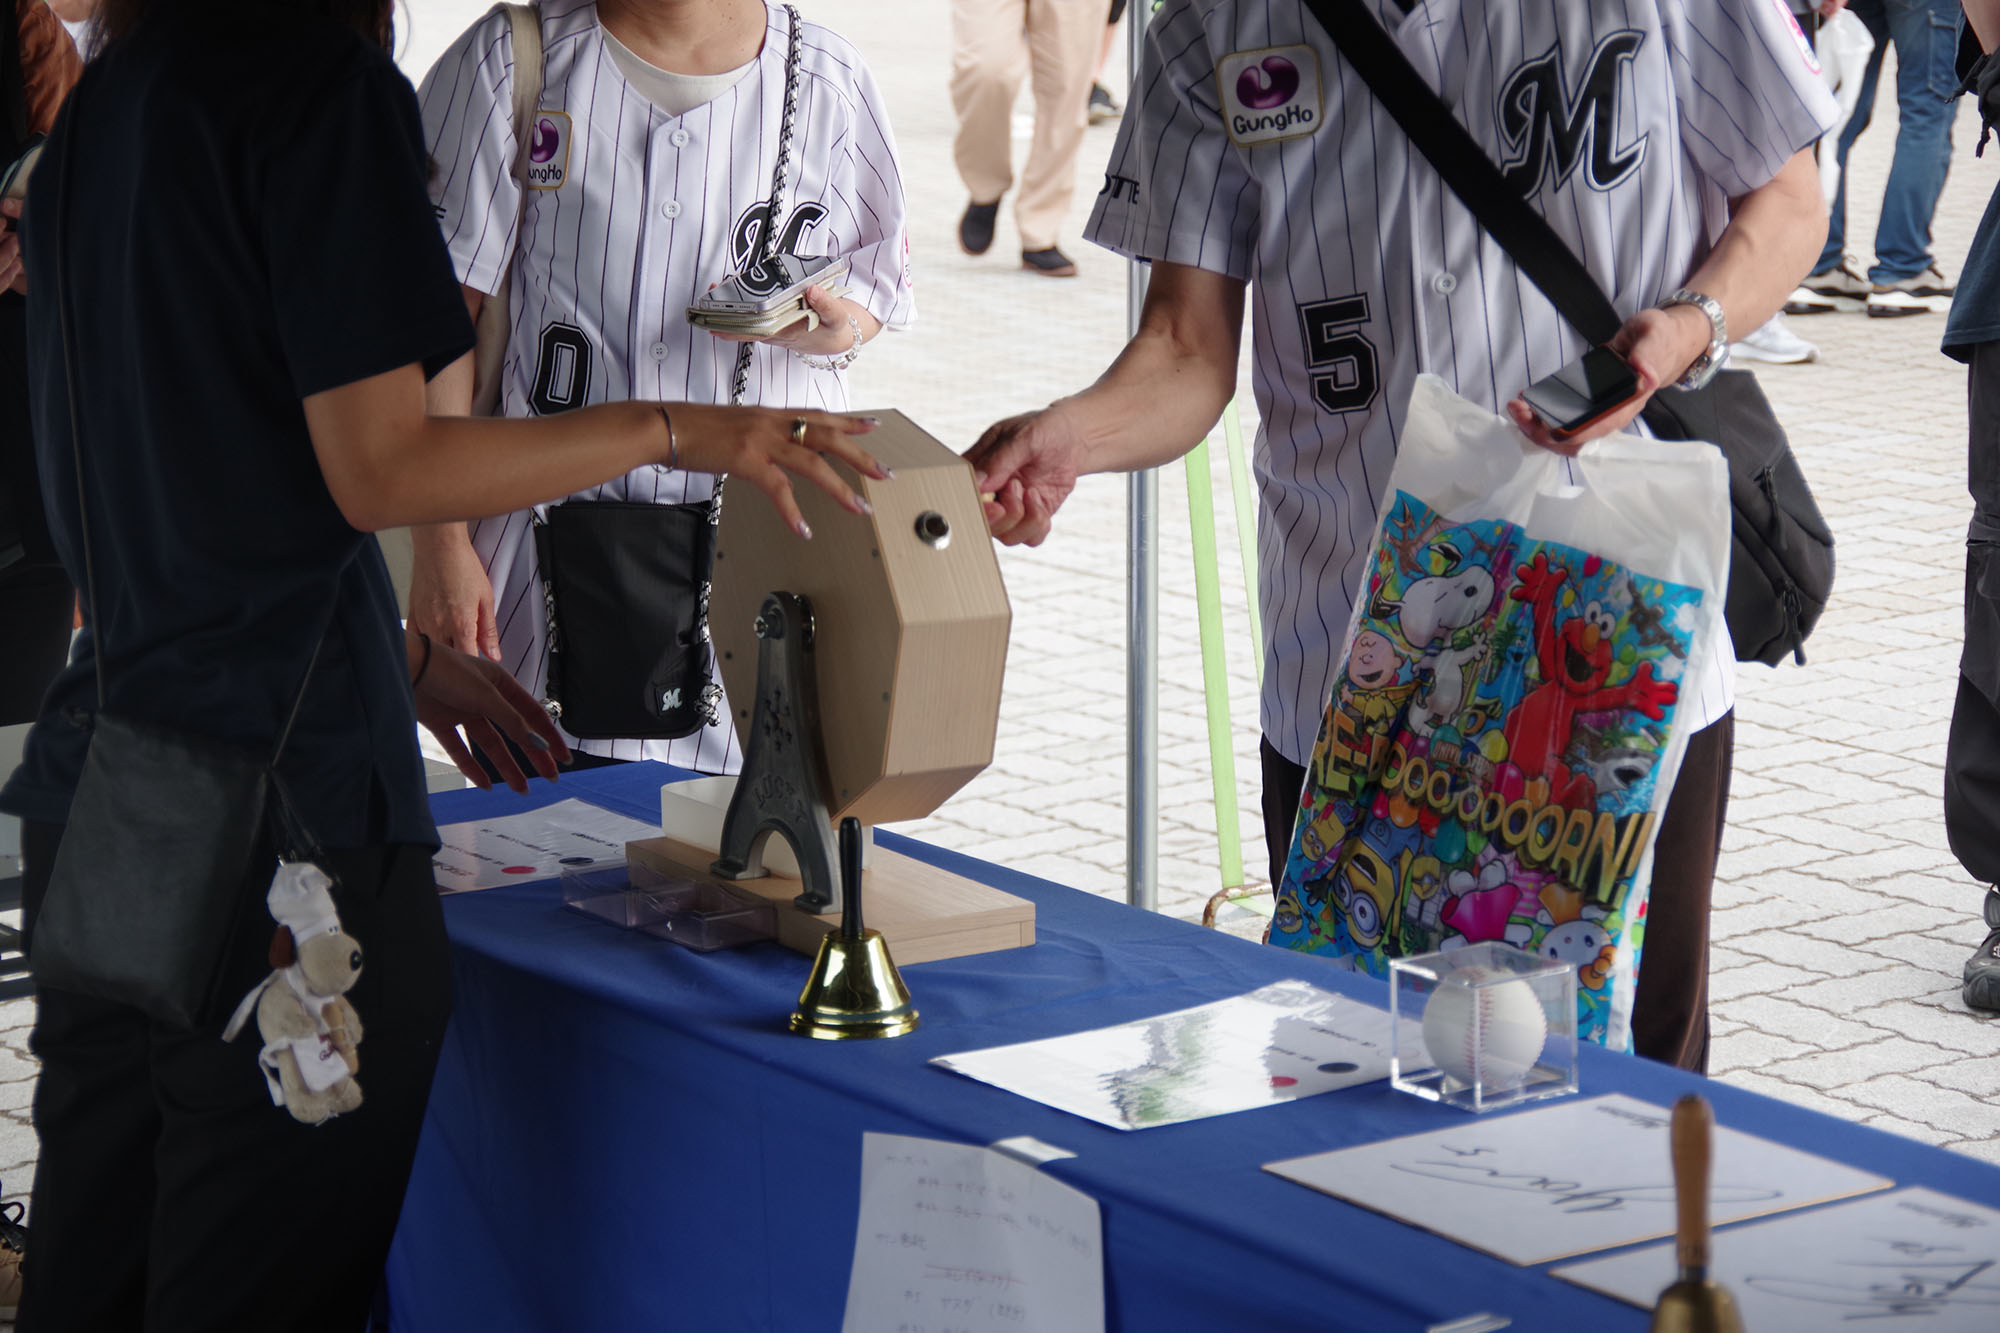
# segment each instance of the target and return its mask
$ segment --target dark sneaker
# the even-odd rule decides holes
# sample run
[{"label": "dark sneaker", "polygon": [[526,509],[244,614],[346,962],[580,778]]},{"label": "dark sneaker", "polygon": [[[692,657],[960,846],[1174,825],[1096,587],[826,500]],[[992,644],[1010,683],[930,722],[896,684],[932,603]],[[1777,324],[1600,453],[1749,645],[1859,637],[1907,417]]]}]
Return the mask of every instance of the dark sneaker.
[{"label": "dark sneaker", "polygon": [[968,254],[976,256],[984,254],[990,247],[994,238],[999,203],[996,201],[988,204],[969,203],[960,221],[958,232],[961,248]]},{"label": "dark sneaker", "polygon": [[2000,1013],[2000,886],[1988,888],[1983,907],[1983,915],[1990,932],[1972,957],[1966,963],[1963,970],[1963,998],[1968,1007]]},{"label": "dark sneaker", "polygon": [[1103,84],[1094,82],[1089,93],[1088,104],[1089,121],[1093,124],[1119,117],[1122,113],[1122,109],[1110,92]]},{"label": "dark sneaker", "polygon": [[25,1207],[18,1201],[12,1201],[0,1208],[0,1320],[12,1320],[16,1317],[21,1291],[21,1263],[26,1243],[27,1229],[21,1222]]},{"label": "dark sneaker", "polygon": [[1046,249],[1022,252],[1022,267],[1030,272],[1049,277],[1074,277],[1078,271],[1077,266],[1059,248],[1051,247]]}]

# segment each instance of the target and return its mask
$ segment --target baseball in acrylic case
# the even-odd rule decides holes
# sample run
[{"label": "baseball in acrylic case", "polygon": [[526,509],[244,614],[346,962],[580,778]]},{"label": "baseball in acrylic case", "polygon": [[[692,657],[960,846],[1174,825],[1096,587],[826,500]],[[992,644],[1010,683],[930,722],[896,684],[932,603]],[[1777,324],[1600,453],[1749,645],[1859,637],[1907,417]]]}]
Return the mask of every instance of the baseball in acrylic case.
[{"label": "baseball in acrylic case", "polygon": [[1564,962],[1494,942],[1391,961],[1391,1084],[1400,1091],[1479,1113],[1572,1093],[1578,1089],[1575,970]]}]

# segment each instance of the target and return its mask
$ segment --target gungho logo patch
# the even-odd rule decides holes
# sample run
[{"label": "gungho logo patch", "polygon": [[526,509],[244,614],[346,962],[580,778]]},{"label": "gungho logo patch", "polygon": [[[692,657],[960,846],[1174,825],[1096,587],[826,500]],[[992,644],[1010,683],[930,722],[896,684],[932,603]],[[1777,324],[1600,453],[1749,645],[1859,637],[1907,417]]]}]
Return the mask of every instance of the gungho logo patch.
[{"label": "gungho logo patch", "polygon": [[526,176],[527,188],[541,190],[559,190],[566,181],[572,129],[569,114],[559,111],[543,110],[537,112],[530,130]]},{"label": "gungho logo patch", "polygon": [[1231,53],[1217,63],[1217,85],[1221,112],[1229,137],[1241,147],[1309,136],[1318,130],[1325,117],[1318,55],[1311,46],[1300,45]]}]

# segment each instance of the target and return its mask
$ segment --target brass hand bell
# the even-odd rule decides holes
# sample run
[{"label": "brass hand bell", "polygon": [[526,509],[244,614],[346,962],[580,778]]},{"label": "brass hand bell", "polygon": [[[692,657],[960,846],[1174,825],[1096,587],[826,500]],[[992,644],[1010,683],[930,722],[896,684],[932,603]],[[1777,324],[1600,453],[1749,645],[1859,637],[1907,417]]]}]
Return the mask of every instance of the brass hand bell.
[{"label": "brass hand bell", "polygon": [[823,938],[811,973],[790,1021],[791,1031],[816,1038],[836,1040],[900,1036],[917,1028],[918,1015],[880,932],[864,928],[862,917],[862,838],[859,820],[848,816],[838,827],[843,912],[841,926]]},{"label": "brass hand bell", "polygon": [[1690,1094],[1679,1099],[1673,1109],[1670,1134],[1677,1207],[1677,1245],[1678,1279],[1660,1294],[1650,1325],[1652,1333],[1744,1333],[1742,1318],[1730,1293],[1708,1277],[1710,1231],[1708,1207],[1712,1152],[1713,1112],[1704,1098]]}]

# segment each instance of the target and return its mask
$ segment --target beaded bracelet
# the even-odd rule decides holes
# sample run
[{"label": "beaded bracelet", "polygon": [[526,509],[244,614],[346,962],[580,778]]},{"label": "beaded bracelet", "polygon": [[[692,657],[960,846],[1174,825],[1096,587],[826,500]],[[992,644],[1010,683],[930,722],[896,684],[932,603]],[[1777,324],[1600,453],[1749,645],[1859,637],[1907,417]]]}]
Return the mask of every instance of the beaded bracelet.
[{"label": "beaded bracelet", "polygon": [[801,353],[800,360],[810,368],[831,371],[841,371],[854,363],[863,345],[863,337],[857,316],[849,314],[848,319],[853,335],[853,342],[850,348],[839,356],[823,358]]}]

